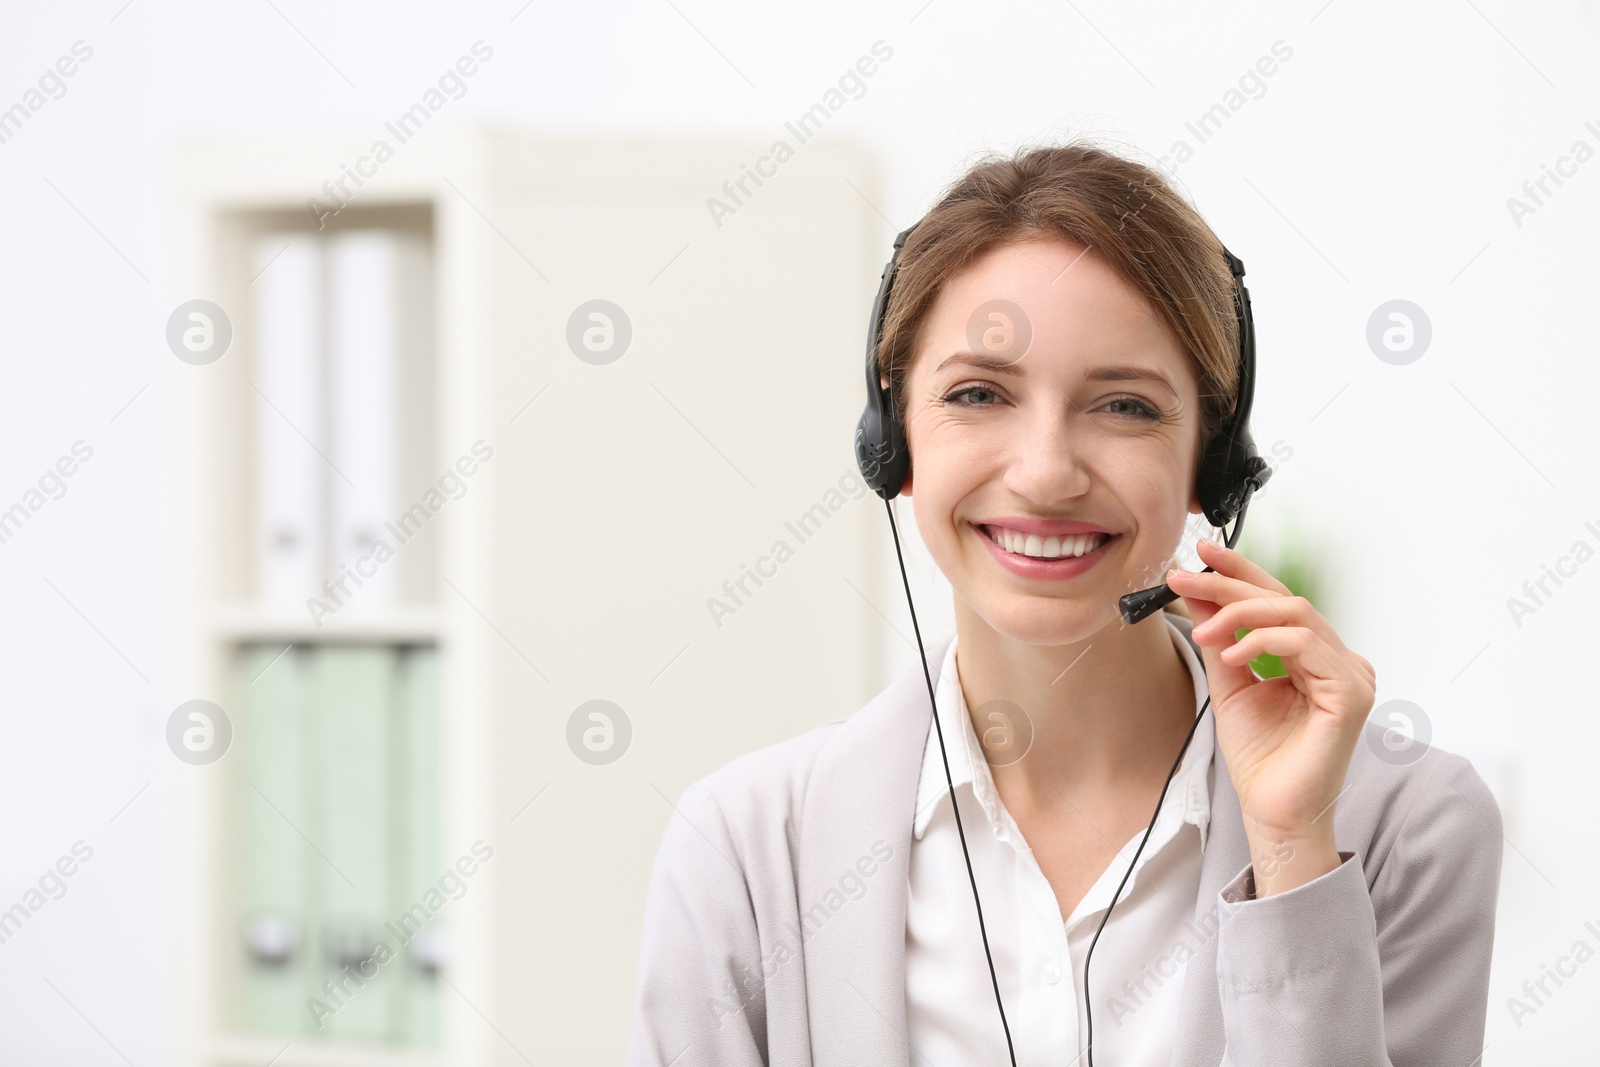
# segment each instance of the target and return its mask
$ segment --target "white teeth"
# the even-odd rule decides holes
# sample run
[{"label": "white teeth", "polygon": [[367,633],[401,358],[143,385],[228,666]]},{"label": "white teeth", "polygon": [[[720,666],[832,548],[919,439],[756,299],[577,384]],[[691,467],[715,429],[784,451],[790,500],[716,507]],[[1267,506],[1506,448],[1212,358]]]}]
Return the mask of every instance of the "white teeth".
[{"label": "white teeth", "polygon": [[994,539],[1007,551],[1036,558],[1056,558],[1081,556],[1098,547],[1109,535],[1096,533],[1073,536],[1041,538],[1037,535],[1027,535],[1004,527],[990,526],[989,530],[994,534]]}]

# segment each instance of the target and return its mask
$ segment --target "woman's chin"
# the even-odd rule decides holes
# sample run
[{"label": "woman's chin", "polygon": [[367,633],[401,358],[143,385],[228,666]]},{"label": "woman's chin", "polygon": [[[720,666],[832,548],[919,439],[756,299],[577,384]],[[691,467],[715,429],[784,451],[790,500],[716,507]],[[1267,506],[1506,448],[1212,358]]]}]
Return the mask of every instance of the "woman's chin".
[{"label": "woman's chin", "polygon": [[1098,597],[1052,598],[1003,594],[982,605],[977,612],[993,631],[1014,641],[1032,645],[1055,646],[1079,643],[1088,640],[1118,618],[1115,603],[1103,604]]}]

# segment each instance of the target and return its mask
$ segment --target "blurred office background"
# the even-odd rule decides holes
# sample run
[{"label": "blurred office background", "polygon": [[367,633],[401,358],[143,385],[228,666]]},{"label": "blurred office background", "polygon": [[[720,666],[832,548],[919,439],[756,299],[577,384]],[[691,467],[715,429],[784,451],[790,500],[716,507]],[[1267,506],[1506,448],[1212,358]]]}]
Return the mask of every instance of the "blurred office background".
[{"label": "blurred office background", "polygon": [[[1246,264],[1259,337],[1255,435],[1276,474],[1251,509],[1245,548],[1305,585],[1348,643],[1376,664],[1383,724],[1470,757],[1500,799],[1506,844],[1484,1063],[1591,1063],[1600,930],[1590,796],[1599,730],[1591,676],[1600,502],[1585,419],[1600,383],[1592,318],[1600,218],[1600,80],[1592,61],[1600,4],[1233,4],[842,4],[760,8],[720,3],[376,5],[111,1],[0,14],[0,188],[9,207],[0,270],[6,356],[0,406],[0,652],[5,688],[0,766],[0,1063],[159,1065],[616,1064],[626,1045],[646,878],[677,794],[731,757],[851,712],[914,660],[883,507],[853,477],[867,307],[892,239],[981,153],[1084,134],[1162,166]],[[912,535],[909,558],[925,638],[950,632],[950,592]]]}]

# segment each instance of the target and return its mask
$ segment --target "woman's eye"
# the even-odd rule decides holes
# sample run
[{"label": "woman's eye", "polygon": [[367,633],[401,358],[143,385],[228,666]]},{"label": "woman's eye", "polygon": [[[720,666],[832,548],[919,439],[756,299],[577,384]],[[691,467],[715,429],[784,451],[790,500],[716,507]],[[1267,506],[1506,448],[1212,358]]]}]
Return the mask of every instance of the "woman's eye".
[{"label": "woman's eye", "polygon": [[1145,403],[1136,399],[1124,397],[1113,400],[1106,405],[1108,409],[1116,405],[1122,405],[1126,406],[1124,417],[1143,418],[1153,420],[1159,420],[1162,415]]},{"label": "woman's eye", "polygon": [[992,398],[996,396],[995,390],[982,386],[970,386],[950,392],[942,399],[946,403],[951,403],[957,406],[991,406],[991,403],[981,402],[975,402],[969,399],[963,399],[975,394]]}]

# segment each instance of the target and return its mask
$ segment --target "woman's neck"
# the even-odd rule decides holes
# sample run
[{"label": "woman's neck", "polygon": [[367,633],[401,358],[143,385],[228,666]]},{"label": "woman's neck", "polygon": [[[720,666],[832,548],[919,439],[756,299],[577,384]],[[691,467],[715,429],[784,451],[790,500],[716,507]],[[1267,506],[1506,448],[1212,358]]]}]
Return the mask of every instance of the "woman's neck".
[{"label": "woman's neck", "polygon": [[1195,717],[1193,680],[1161,612],[1131,627],[1116,618],[1080,643],[1044,646],[1013,640],[997,632],[957,600],[957,670],[974,731],[981,740],[996,723],[985,716],[989,702],[1002,699],[1021,708],[1033,733],[1025,757],[991,759],[991,771],[998,786],[1033,800],[1049,800],[1058,790],[1073,794],[1145,787],[1151,779],[1168,774]]}]

